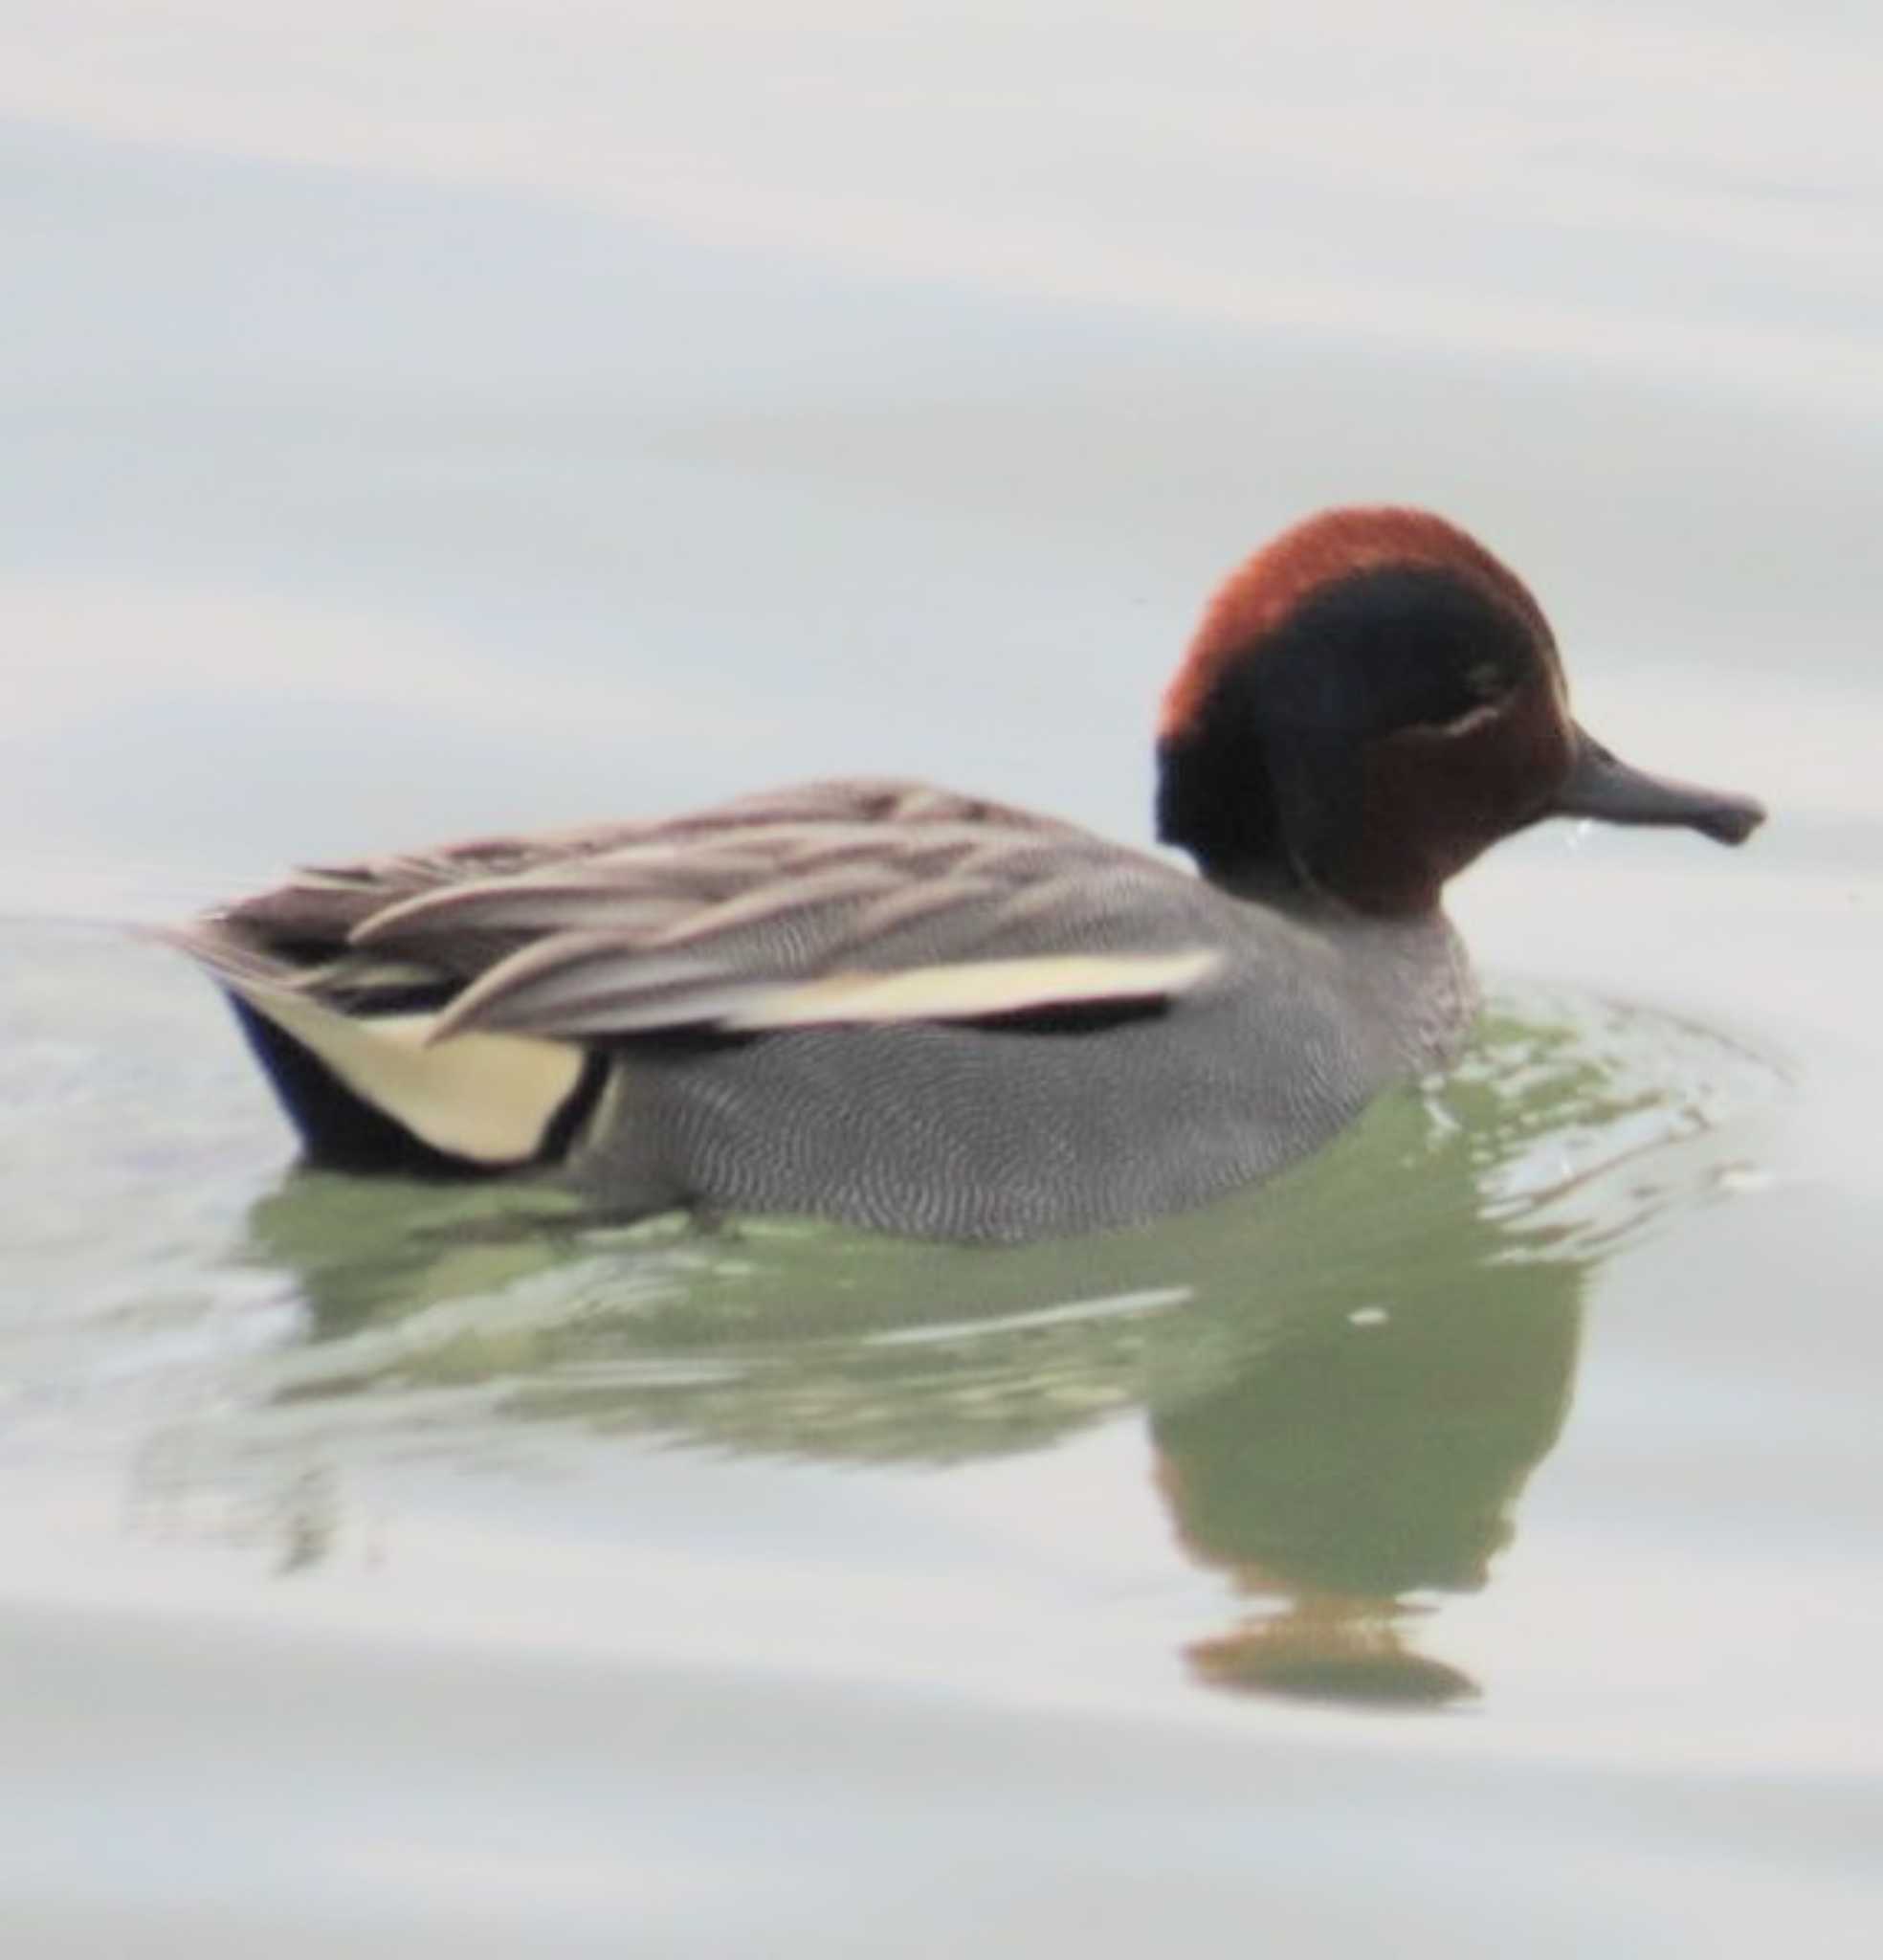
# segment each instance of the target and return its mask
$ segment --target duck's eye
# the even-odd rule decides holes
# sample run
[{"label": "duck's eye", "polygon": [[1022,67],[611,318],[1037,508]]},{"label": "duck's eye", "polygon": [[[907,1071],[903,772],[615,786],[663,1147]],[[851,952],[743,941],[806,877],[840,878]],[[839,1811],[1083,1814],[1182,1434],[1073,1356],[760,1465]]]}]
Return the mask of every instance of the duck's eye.
[{"label": "duck's eye", "polygon": [[1482,659],[1475,662],[1467,669],[1463,678],[1468,691],[1475,702],[1486,702],[1499,699],[1507,690],[1508,682],[1503,669],[1495,660]]}]

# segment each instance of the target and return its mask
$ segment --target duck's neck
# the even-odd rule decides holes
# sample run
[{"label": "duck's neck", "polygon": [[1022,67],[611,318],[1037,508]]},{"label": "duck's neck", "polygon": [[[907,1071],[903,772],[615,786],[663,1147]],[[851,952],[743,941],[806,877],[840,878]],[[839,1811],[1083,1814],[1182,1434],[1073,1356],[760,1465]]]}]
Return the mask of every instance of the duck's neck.
[{"label": "duck's neck", "polygon": [[1159,840],[1188,853],[1206,881],[1236,899],[1306,919],[1319,919],[1347,909],[1307,880],[1283,846],[1282,830],[1267,772],[1248,746],[1222,737],[1223,720],[1211,717],[1181,739],[1159,744],[1156,825]]},{"label": "duck's neck", "polygon": [[1348,907],[1303,880],[1289,864],[1271,861],[1234,863],[1207,862],[1197,859],[1199,873],[1207,882],[1230,898],[1315,924],[1352,916]]},{"label": "duck's neck", "polygon": [[1292,910],[1310,902],[1312,893],[1284,847],[1282,826],[1273,786],[1258,748],[1239,738],[1233,716],[1219,711],[1201,717],[1180,736],[1162,739],[1157,749],[1156,832],[1161,841],[1187,852],[1207,880],[1230,893]]},{"label": "duck's neck", "polygon": [[1295,782],[1286,800],[1259,745],[1237,739],[1232,716],[1214,714],[1159,745],[1156,819],[1159,839],[1189,853],[1207,880],[1229,894],[1296,915],[1408,924],[1439,915],[1444,871],[1421,835],[1404,796],[1385,800],[1393,821],[1378,822],[1361,801],[1371,786],[1363,772],[1341,791],[1355,799],[1352,810],[1310,769]]}]

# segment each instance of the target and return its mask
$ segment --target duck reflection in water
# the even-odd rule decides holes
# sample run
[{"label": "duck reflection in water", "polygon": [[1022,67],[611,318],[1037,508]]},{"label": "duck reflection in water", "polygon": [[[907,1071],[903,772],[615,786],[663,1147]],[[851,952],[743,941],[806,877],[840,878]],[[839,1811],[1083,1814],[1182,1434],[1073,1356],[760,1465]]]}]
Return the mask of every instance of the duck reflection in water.
[{"label": "duck reflection in water", "polygon": [[1157,1482],[1182,1546],[1260,1607],[1230,1631],[1190,1644],[1186,1656],[1199,1680],[1225,1688],[1362,1702],[1433,1704],[1473,1694],[1476,1685],[1457,1669],[1411,1651],[1406,1636],[1422,1612],[1407,1595],[1477,1591],[1512,1535],[1514,1508],[1530,1473],[1558,1438],[1567,1408],[1579,1337],[1581,1280],[1577,1266],[1551,1259],[1499,1265],[1480,1256],[1421,1268],[1393,1291],[1389,1304],[1348,1307],[1337,1303],[1288,1320],[1270,1346],[1215,1389],[1152,1411]]},{"label": "duck reflection in water", "polygon": [[1446,1704],[1477,1684],[1411,1642],[1443,1595],[1485,1586],[1528,1477],[1558,1437],[1569,1404],[1584,1289],[1602,1253],[1715,1173],[1712,1103],[1743,1102],[1748,1059],[1698,1032],[1585,1003],[1557,1004],[1555,1015],[1491,1016],[1467,1062],[1436,1091],[1391,1096],[1332,1151],[1273,1187],[1197,1214],[1127,1234],[989,1254],[774,1222],[715,1234],[544,1232],[460,1190],[421,1195],[331,1176],[296,1174],[254,1214],[255,1251],[296,1273],[315,1325],[277,1390],[296,1401],[393,1388],[475,1388],[477,1414],[801,1459],[929,1465],[1045,1447],[1097,1420],[1141,1411],[1176,1544],[1189,1560],[1226,1576],[1245,1609],[1229,1627],[1184,1643],[1192,1677],[1212,1686],[1359,1703]]}]

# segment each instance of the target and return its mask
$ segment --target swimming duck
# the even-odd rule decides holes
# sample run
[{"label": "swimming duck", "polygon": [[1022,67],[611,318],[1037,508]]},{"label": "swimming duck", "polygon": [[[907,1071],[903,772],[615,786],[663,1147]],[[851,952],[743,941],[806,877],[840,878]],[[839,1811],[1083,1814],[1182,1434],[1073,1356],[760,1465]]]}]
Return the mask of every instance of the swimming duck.
[{"label": "swimming duck", "polygon": [[1524,584],[1473,538],[1434,514],[1379,506],[1311,517],[1257,551],[1214,596],[1163,698],[1157,738],[1157,835],[1193,859],[1194,870],[1041,814],[913,782],[848,779],[782,790],[673,819],[468,842],[304,872],[172,932],[223,987],[311,1162],[364,1172],[555,1176],[620,1217],[678,1208],[823,1214],[902,1235],[1000,1241],[1061,1235],[1142,1220],[1264,1179],[1325,1144],[1387,1085],[1453,1058],[1476,1007],[1468,960],[1440,905],[1444,883],[1496,840],[1553,814],[1689,828],[1737,845],[1763,819],[1756,801],[1650,777],[1622,764],[1573,723],[1550,627]]}]

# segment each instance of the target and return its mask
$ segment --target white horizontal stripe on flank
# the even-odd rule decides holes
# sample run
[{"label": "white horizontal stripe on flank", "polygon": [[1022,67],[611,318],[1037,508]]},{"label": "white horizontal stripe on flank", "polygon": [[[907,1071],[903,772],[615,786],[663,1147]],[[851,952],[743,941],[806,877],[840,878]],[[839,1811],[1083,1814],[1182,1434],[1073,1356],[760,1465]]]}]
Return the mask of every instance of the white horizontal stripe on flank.
[{"label": "white horizontal stripe on flank", "polygon": [[1218,967],[1221,956],[1211,949],[1196,949],[1174,954],[1063,955],[940,965],[889,973],[854,972],[838,973],[769,992],[722,1017],[720,1026],[743,1032],[831,1023],[867,1023],[971,1018],[1060,1005],[1151,998],[1178,994],[1194,987]]}]

